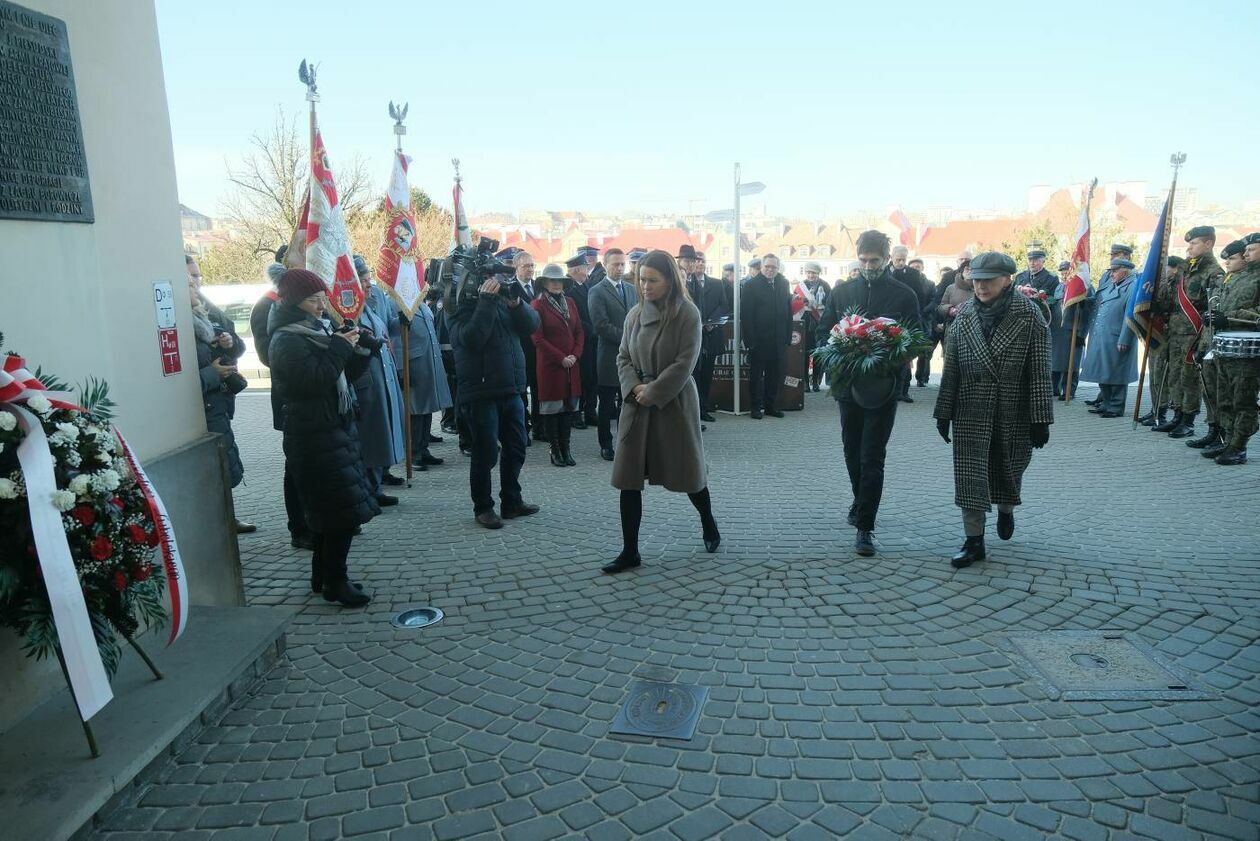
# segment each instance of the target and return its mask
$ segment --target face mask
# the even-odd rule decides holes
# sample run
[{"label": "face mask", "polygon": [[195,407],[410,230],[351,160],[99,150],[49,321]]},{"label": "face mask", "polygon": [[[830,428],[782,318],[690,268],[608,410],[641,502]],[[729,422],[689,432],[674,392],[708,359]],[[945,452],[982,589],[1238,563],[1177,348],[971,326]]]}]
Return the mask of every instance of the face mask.
[{"label": "face mask", "polygon": [[864,278],[868,280],[874,280],[882,275],[884,267],[882,265],[875,267],[863,267],[861,273]]}]

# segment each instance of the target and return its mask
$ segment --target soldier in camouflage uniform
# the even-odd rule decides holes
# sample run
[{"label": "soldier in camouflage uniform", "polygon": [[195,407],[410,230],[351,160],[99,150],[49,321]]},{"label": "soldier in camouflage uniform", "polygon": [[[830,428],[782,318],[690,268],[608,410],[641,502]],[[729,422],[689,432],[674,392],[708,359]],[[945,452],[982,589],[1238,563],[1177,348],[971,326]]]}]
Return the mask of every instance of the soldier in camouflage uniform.
[{"label": "soldier in camouflage uniform", "polygon": [[[1205,435],[1186,442],[1189,448],[1204,450],[1205,457],[1214,458],[1222,453],[1227,442],[1222,436],[1222,427],[1217,417],[1218,393],[1220,386],[1220,357],[1204,358],[1211,349],[1209,335],[1217,328],[1210,323],[1209,313],[1204,312],[1204,334],[1200,340],[1196,355],[1202,367],[1202,372],[1208,429]],[[1219,310],[1221,290],[1229,283],[1232,275],[1242,270],[1245,264],[1243,258],[1244,243],[1240,239],[1225,246],[1220,253],[1226,274],[1219,286],[1213,290],[1209,299],[1210,307],[1213,298],[1217,298],[1215,309]]]},{"label": "soldier in camouflage uniform", "polygon": [[[1165,338],[1150,354],[1150,395],[1153,409],[1138,419],[1138,423],[1148,427],[1165,423],[1170,403],[1168,398],[1169,388],[1169,343]],[[1179,256],[1169,254],[1166,264],[1166,270],[1161,281],[1161,287],[1172,287],[1177,281],[1179,271],[1185,261]],[[1164,317],[1154,316],[1159,322],[1154,329],[1163,336],[1165,332]],[[1197,446],[1191,442],[1187,446]]]},{"label": "soldier in camouflage uniform", "polygon": [[[1241,465],[1247,462],[1246,447],[1248,439],[1257,431],[1258,419],[1257,397],[1260,392],[1260,358],[1220,358],[1218,369],[1217,404],[1217,418],[1220,423],[1224,444],[1215,454],[1216,463],[1222,465]],[[1242,240],[1245,246],[1245,267],[1225,279],[1221,289],[1219,306],[1209,314],[1217,330],[1237,330],[1239,321],[1252,322],[1251,326],[1260,330],[1260,271],[1260,233],[1252,233]],[[1204,450],[1205,456],[1213,450]]]},{"label": "soldier in camouflage uniform", "polygon": [[1183,289],[1191,312],[1197,314],[1206,310],[1208,299],[1225,274],[1212,253],[1215,242],[1215,228],[1210,226],[1198,226],[1186,232],[1187,260],[1176,283],[1158,288],[1155,313],[1167,317],[1166,341],[1169,345],[1169,400],[1176,413],[1172,419],[1152,427],[1152,431],[1163,432],[1174,438],[1187,438],[1194,434],[1194,421],[1199,409],[1202,393],[1199,368],[1192,360],[1202,326],[1196,327],[1178,302]]}]

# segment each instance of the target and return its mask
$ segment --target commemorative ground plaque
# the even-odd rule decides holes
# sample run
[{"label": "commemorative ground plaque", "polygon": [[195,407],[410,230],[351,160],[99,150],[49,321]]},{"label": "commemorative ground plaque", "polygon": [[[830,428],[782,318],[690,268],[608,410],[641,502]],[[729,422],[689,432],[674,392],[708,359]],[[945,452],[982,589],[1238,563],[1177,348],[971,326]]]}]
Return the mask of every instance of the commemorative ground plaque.
[{"label": "commemorative ground plaque", "polygon": [[0,0],[0,218],[89,223],[94,221],[87,166],[66,26],[61,20]]}]

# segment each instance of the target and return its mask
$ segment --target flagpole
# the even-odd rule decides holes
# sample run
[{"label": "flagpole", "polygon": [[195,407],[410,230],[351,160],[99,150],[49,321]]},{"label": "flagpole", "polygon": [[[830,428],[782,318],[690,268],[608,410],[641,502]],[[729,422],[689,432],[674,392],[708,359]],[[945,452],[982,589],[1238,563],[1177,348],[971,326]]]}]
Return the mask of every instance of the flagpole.
[{"label": "flagpole", "polygon": [[[1076,304],[1072,305],[1073,313],[1073,320],[1069,350],[1067,369],[1065,373],[1065,386],[1064,395],[1065,407],[1071,404],[1072,394],[1076,340],[1078,335],[1079,311]],[[1087,194],[1085,211],[1086,219],[1086,231],[1092,243],[1092,222],[1090,218],[1090,211],[1092,204],[1092,196],[1097,183],[1097,178],[1093,178]],[[1073,272],[1077,272],[1077,265],[1073,264]],[[1086,257],[1087,263],[1090,256],[1087,252]],[[1088,288],[1085,295],[1088,301]]]},{"label": "flagpole", "polygon": [[[317,121],[316,104],[319,100],[316,77],[317,65],[309,64],[303,59],[299,68],[299,78],[307,87],[306,98],[309,104],[309,137],[307,169],[308,181],[308,196],[310,189],[312,158],[316,145]],[[339,327],[343,323],[343,319],[338,311],[330,305],[324,308],[325,314],[334,325]]]},{"label": "flagpole", "polygon": [[[414,444],[412,434],[411,409],[409,335],[411,320],[399,312],[403,363],[403,424],[405,460],[406,466],[405,473],[409,488],[413,478],[413,450]],[[401,111],[396,111],[392,100],[389,107],[390,116],[395,120],[393,130],[396,136],[396,155],[402,156],[402,136],[407,132],[402,120],[406,112],[406,104]],[[425,306],[422,300],[420,305]]]},{"label": "flagpole", "polygon": [[[1169,158],[1173,169],[1173,177],[1167,202],[1168,211],[1165,215],[1165,224],[1151,294],[1152,305],[1157,295],[1161,279],[1166,265],[1177,181],[1179,170],[1186,160],[1186,153],[1175,153]],[[1154,314],[1148,311],[1142,362],[1139,372],[1138,386],[1132,420],[1132,428],[1136,429],[1140,412],[1147,368],[1150,360],[1150,346],[1153,335],[1155,320]]]}]

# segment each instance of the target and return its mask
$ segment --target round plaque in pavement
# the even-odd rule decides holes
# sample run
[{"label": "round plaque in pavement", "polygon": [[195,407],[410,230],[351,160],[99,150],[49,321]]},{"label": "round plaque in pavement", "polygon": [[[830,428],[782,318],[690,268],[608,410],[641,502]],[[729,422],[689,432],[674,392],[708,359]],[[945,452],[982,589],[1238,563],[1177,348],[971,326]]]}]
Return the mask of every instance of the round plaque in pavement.
[{"label": "round plaque in pavement", "polygon": [[400,629],[418,629],[438,623],[444,618],[444,613],[440,609],[432,607],[421,607],[403,611],[391,620],[391,624]]},{"label": "round plaque in pavement", "polygon": [[610,731],[653,737],[691,739],[698,722],[707,693],[707,688],[679,684],[642,681],[632,686],[628,696],[612,726]]}]

